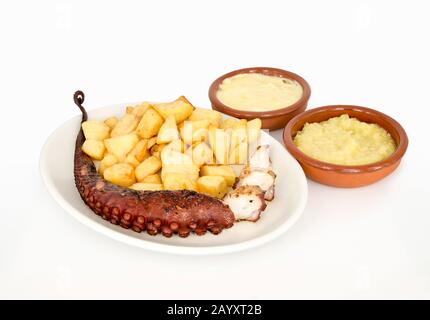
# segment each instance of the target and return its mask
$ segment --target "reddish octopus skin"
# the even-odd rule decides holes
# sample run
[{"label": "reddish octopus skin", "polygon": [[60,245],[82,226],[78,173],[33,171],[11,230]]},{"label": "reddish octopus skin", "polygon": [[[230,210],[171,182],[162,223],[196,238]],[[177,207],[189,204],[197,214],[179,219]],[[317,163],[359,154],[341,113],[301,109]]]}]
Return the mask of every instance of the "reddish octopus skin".
[{"label": "reddish octopus skin", "polygon": [[[130,228],[138,233],[146,230],[148,234],[153,235],[160,233],[167,237],[177,234],[181,237],[186,237],[192,232],[198,235],[202,235],[209,231],[214,234],[218,234],[225,228],[229,228],[233,226],[235,219],[234,215],[228,206],[218,199],[203,194],[188,190],[168,191],[138,191],[121,187],[113,184],[104,179],[99,175],[93,162],[82,150],[85,138],[81,127],[76,140],[74,162],[74,173],[76,186],[84,202],[98,215],[105,219],[126,229]],[[82,91],[77,91],[74,96],[74,100],[82,112],[82,122],[87,120],[87,114],[82,105],[84,98]]]}]

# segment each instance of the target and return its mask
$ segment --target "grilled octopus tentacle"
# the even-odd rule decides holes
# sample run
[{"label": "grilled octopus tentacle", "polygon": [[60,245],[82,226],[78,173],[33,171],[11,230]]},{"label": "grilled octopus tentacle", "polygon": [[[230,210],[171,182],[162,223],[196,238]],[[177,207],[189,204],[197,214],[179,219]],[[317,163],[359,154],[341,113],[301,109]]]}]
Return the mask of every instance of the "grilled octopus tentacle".
[{"label": "grilled octopus tentacle", "polygon": [[[177,234],[181,237],[187,237],[192,231],[201,236],[208,230],[214,234],[218,234],[225,228],[230,228],[236,219],[229,207],[220,200],[197,192],[185,190],[171,191],[137,191],[115,185],[102,178],[98,173],[94,164],[90,157],[83,152],[82,148],[85,138],[81,127],[76,140],[74,162],[74,173],[76,186],[84,202],[98,215],[114,224],[140,232],[146,230],[148,234],[155,235],[160,233],[167,237]],[[83,92],[77,91],[74,95],[74,102],[80,109],[82,113],[82,122],[88,120],[87,112],[83,106],[84,98]]]}]

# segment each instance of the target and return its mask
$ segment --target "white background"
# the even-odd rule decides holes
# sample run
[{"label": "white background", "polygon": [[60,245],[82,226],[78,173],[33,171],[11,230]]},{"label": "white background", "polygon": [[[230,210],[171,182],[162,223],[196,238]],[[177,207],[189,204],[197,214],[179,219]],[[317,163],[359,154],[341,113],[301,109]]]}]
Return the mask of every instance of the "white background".
[{"label": "white background", "polygon": [[[429,137],[429,37],[430,25],[428,1],[183,1],[99,1],[1,1],[0,8],[1,175],[0,186],[0,298],[6,298],[330,298],[430,298],[430,246]],[[310,82],[312,92],[309,107],[343,103],[373,107],[392,116],[404,126],[410,138],[410,145],[403,162],[397,171],[379,183],[359,189],[336,189],[309,182],[309,201],[302,218],[288,233],[261,247],[240,253],[205,257],[178,256],[145,251],[109,239],[80,224],[57,205],[44,188],[38,170],[39,152],[48,135],[57,127],[78,112],[72,101],[72,93],[79,88],[87,94],[86,105],[89,109],[120,102],[145,100],[169,101],[184,93],[197,106],[210,107],[206,92],[213,79],[230,70],[249,66],[272,66],[297,72]]]}]

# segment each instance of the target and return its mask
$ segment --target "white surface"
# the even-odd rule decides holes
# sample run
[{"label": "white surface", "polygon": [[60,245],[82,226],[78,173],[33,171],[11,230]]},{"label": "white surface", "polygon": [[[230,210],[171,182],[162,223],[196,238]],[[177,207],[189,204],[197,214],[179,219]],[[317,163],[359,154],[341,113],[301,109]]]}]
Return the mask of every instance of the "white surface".
[{"label": "white surface", "polygon": [[[430,72],[428,32],[430,28],[429,1],[267,1],[258,2],[242,1],[160,1],[112,3],[81,1],[0,2],[1,59],[0,76],[2,121],[0,128],[2,138],[1,167],[0,297],[8,298],[336,298],[430,298],[430,283],[429,120],[428,76]],[[72,94],[77,88],[86,91],[89,109],[117,102],[140,100],[171,100],[183,93],[199,106],[208,106],[207,90],[212,80],[231,69],[257,65],[280,67],[301,74],[313,87],[309,107],[340,103],[348,103],[373,107],[392,116],[404,126],[410,138],[410,145],[403,162],[395,173],[375,185],[354,190],[336,189],[309,182],[309,202],[299,222],[285,234],[274,241],[250,251],[211,257],[189,257],[149,252],[111,240],[82,225],[60,208],[45,190],[38,171],[38,157],[43,143],[53,130],[78,112],[72,102]]]},{"label": "white surface", "polygon": [[[306,204],[308,191],[306,178],[302,169],[298,163],[286,150],[283,146],[266,132],[261,133],[261,144],[270,146],[270,155],[274,172],[278,174],[276,182],[276,197],[267,206],[257,223],[247,222],[236,223],[233,228],[226,229],[218,236],[208,233],[204,236],[191,235],[185,239],[175,236],[168,238],[161,236],[154,237],[145,232],[139,233],[124,229],[107,221],[96,215],[83,202],[75,186],[73,170],[73,163],[76,137],[81,121],[81,115],[77,115],[58,128],[49,137],[42,150],[40,158],[40,170],[47,189],[60,206],[81,222],[94,230],[119,241],[149,250],[178,254],[204,255],[234,252],[252,248],[258,246],[278,237],[294,225],[303,212]],[[123,115],[127,104],[119,104],[88,111],[88,118],[94,120],[103,120],[115,115],[119,117]],[[56,151],[63,150],[60,154]]]}]

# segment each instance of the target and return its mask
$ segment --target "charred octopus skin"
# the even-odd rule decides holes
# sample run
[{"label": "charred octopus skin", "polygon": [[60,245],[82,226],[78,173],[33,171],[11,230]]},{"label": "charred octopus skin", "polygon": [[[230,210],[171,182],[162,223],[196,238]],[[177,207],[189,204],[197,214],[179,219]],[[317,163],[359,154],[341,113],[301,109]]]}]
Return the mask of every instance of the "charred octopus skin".
[{"label": "charred octopus skin", "polygon": [[[186,237],[193,232],[198,235],[202,235],[209,231],[214,234],[218,234],[225,228],[229,228],[233,226],[235,218],[229,207],[220,200],[197,192],[185,190],[171,191],[138,191],[125,188],[113,184],[104,179],[99,175],[93,162],[81,149],[85,139],[81,126],[76,140],[74,162],[74,173],[76,186],[84,202],[98,215],[114,224],[140,232],[145,231],[151,235],[162,234],[167,237],[177,234],[181,237]],[[82,122],[87,120],[87,113],[83,106],[84,98],[83,92],[77,91],[74,95],[74,102],[80,109],[82,113]]]}]

